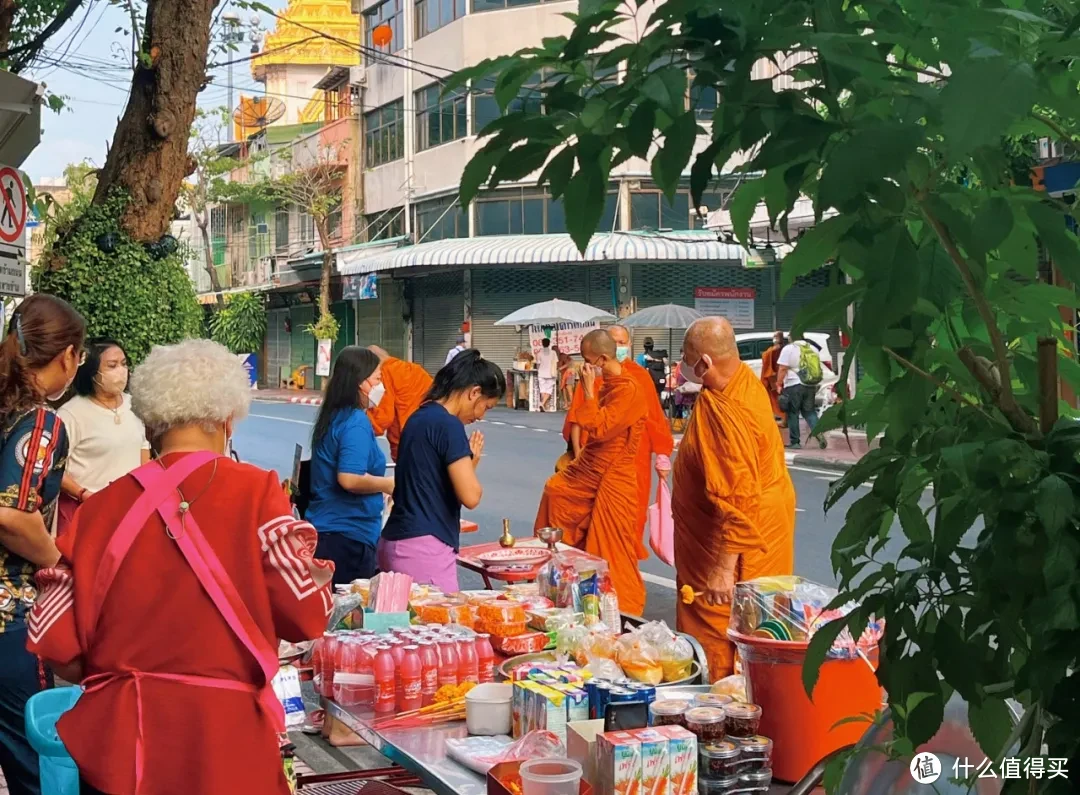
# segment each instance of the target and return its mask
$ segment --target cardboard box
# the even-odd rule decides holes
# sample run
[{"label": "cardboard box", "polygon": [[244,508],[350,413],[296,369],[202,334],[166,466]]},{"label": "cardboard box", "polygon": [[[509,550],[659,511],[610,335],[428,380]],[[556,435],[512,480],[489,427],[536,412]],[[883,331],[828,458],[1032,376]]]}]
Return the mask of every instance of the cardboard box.
[{"label": "cardboard box", "polygon": [[582,767],[585,780],[595,787],[597,771],[596,758],[596,738],[603,733],[604,720],[588,720],[567,723],[567,747],[568,757],[580,763]]}]

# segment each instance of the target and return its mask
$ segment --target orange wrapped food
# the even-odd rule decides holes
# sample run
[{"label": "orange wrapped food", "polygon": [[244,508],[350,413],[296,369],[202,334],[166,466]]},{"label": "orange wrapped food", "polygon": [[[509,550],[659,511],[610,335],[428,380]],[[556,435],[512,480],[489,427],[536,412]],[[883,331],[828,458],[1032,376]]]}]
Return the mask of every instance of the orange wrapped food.
[{"label": "orange wrapped food", "polygon": [[547,645],[549,639],[546,633],[531,632],[511,637],[502,637],[492,636],[491,641],[495,651],[505,656],[516,656],[522,654],[541,652]]},{"label": "orange wrapped food", "polygon": [[524,634],[527,629],[527,623],[524,621],[487,621],[479,619],[484,622],[485,632],[495,638],[508,638]]},{"label": "orange wrapped food", "polygon": [[521,604],[504,600],[491,600],[477,605],[478,617],[486,622],[499,622],[508,624],[513,623],[527,623],[526,608]]}]

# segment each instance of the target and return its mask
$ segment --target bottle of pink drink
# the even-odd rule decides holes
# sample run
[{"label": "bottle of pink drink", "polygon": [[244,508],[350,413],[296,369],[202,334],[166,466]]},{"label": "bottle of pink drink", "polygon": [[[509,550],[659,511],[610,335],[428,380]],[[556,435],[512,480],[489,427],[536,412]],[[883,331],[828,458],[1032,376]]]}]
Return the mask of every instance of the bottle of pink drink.
[{"label": "bottle of pink drink", "polygon": [[374,712],[379,713],[389,713],[394,712],[396,704],[395,689],[396,673],[394,660],[389,646],[379,645],[373,665],[375,683]]},{"label": "bottle of pink drink", "polygon": [[357,642],[358,648],[358,673],[357,704],[364,706],[372,706],[375,698],[374,660],[377,653],[377,645],[371,637],[360,637]]},{"label": "bottle of pink drink", "polygon": [[332,690],[334,702],[342,706],[352,706],[356,703],[354,699],[355,694],[351,682],[351,675],[355,672],[356,662],[355,657],[356,645],[352,637],[346,636],[337,642]]},{"label": "bottle of pink drink", "polygon": [[418,646],[408,644],[404,649],[404,655],[402,664],[398,671],[398,678],[401,683],[401,695],[398,702],[398,710],[402,712],[418,709],[422,706],[422,664]]},{"label": "bottle of pink drink", "polygon": [[321,672],[320,695],[326,698],[333,698],[334,669],[339,641],[337,635],[327,632],[324,636],[324,643],[321,656]]},{"label": "bottle of pink drink", "polygon": [[422,670],[422,680],[421,687],[423,706],[427,706],[433,703],[433,697],[438,688],[438,677],[439,659],[435,644],[429,641],[422,641],[418,644]]},{"label": "bottle of pink drink", "polygon": [[438,642],[438,655],[439,659],[438,674],[438,686],[451,685],[458,685],[458,658],[455,640],[445,639]]},{"label": "bottle of pink drink", "polygon": [[491,643],[489,634],[478,634],[475,639],[476,653],[478,664],[478,677],[480,683],[488,683],[495,681],[494,674],[495,655]]},{"label": "bottle of pink drink", "polygon": [[458,676],[459,682],[466,682],[479,683],[478,657],[476,651],[475,638],[462,638],[457,641],[458,662]]},{"label": "bottle of pink drink", "polygon": [[389,647],[395,664],[396,677],[395,688],[395,697],[399,702],[401,698],[401,689],[402,685],[400,676],[401,668],[404,657],[404,643],[396,638],[385,641]]}]

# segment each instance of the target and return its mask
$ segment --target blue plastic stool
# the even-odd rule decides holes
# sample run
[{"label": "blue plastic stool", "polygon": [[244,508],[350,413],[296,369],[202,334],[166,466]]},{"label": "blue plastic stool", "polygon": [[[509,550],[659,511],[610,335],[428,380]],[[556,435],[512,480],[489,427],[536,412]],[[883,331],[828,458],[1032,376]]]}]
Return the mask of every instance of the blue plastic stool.
[{"label": "blue plastic stool", "polygon": [[82,694],[81,687],[59,687],[37,693],[28,700],[25,713],[25,723],[28,740],[39,756],[40,775],[42,795],[80,795],[79,771],[56,731],[56,724],[60,717],[74,705]]}]

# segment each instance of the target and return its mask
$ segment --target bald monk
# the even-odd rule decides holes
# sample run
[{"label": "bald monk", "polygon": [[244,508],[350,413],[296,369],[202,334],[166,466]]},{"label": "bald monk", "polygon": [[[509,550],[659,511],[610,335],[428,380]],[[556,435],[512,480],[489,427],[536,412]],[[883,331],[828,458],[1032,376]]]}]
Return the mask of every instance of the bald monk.
[{"label": "bald monk", "polygon": [[653,456],[655,455],[655,469],[661,479],[666,479],[671,467],[670,458],[674,448],[674,442],[669,423],[659,399],[654,379],[646,369],[633,360],[631,353],[631,334],[624,326],[615,325],[607,329],[617,345],[616,357],[628,374],[633,377],[642,389],[648,406],[646,433],[637,453],[638,499],[638,533],[643,532],[651,501],[653,465]]},{"label": "bald monk", "polygon": [[[638,566],[648,555],[641,542],[635,500],[637,490],[636,455],[645,433],[647,405],[640,386],[617,360],[615,342],[607,331],[600,329],[589,333],[582,341],[581,352],[586,365],[582,370],[581,386],[583,394],[578,420],[589,438],[580,455],[561,472],[551,477],[545,485],[534,528],[559,527],[564,531],[564,541],[606,560],[623,611],[639,616],[644,608],[645,590]],[[603,373],[603,387],[597,387],[597,370]]]},{"label": "bald monk", "polygon": [[[579,416],[582,408],[585,404],[585,390],[580,375],[574,389],[564,422],[563,431],[563,438],[568,444],[568,454],[569,460],[577,459],[588,440],[588,432],[582,428]],[[603,380],[602,375],[597,375],[594,382],[594,389],[598,392],[603,388]]]},{"label": "bald monk", "polygon": [[386,433],[392,459],[396,462],[400,437],[407,420],[424,401],[434,381],[423,367],[391,356],[379,346],[372,345],[367,348],[377,355],[381,362],[382,383],[386,391],[379,403],[368,410],[367,414],[377,436]]},{"label": "bald monk", "polygon": [[778,402],[779,395],[776,389],[779,366],[778,361],[780,353],[785,345],[785,337],[783,332],[777,331],[773,338],[773,345],[766,349],[762,355],[762,364],[760,378],[768,393],[775,418],[780,418],[779,428],[787,428],[786,412],[781,411]]},{"label": "bald monk", "polygon": [[724,318],[712,317],[697,320],[686,332],[681,370],[687,378],[702,385],[674,465],[672,505],[675,530],[675,564],[679,589],[685,584],[704,593],[690,604],[676,604],[677,629],[698,638],[705,650],[713,680],[733,673],[735,649],[726,637],[735,583],[760,577],[792,574],[794,555],[795,492],[786,467],[783,444],[764,385],[739,357],[732,327]]}]

